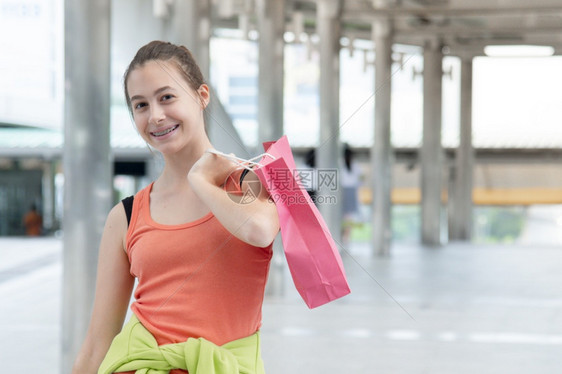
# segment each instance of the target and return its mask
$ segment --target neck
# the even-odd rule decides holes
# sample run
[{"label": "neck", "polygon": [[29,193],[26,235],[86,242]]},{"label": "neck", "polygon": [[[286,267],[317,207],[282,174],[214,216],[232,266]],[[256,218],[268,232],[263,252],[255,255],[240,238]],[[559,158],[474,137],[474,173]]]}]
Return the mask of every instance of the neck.
[{"label": "neck", "polygon": [[160,182],[164,185],[169,187],[180,186],[187,184],[187,176],[192,167],[204,153],[208,149],[213,147],[206,135],[201,140],[192,142],[193,146],[187,147],[181,151],[172,155],[164,155],[165,164],[164,169],[158,180]]}]

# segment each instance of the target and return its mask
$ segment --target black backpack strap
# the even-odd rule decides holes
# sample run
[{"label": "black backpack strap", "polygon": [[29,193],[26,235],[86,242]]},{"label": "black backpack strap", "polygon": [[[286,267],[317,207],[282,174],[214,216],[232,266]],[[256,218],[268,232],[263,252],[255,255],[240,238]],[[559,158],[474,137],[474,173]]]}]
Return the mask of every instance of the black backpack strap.
[{"label": "black backpack strap", "polygon": [[124,207],[127,219],[127,225],[129,226],[131,218],[133,205],[134,197],[134,195],[127,197],[122,200],[121,201]]}]

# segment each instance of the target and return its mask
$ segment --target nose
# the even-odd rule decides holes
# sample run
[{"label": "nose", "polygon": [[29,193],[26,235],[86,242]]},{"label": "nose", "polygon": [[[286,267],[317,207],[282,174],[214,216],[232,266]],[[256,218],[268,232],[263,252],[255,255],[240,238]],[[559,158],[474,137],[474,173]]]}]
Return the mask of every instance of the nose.
[{"label": "nose", "polygon": [[157,104],[154,104],[150,106],[150,115],[149,122],[152,124],[157,125],[161,123],[165,118],[164,110],[161,106]]}]

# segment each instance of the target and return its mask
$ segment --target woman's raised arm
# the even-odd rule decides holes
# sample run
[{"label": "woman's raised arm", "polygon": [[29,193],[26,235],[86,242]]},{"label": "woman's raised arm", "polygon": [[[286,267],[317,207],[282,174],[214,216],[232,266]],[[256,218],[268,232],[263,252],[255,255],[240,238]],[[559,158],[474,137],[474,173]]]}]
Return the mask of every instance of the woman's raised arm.
[{"label": "woman's raised arm", "polygon": [[[276,206],[269,198],[269,194],[263,186],[252,201],[247,203],[238,203],[229,197],[224,189],[220,187],[225,181],[228,176],[236,170],[236,165],[224,157],[206,152],[193,166],[188,175],[188,179],[192,188],[198,196],[210,209],[223,226],[237,238],[249,244],[259,247],[265,247],[272,243],[279,230],[279,223]],[[242,187],[243,194],[248,191],[249,186],[243,182]]]}]

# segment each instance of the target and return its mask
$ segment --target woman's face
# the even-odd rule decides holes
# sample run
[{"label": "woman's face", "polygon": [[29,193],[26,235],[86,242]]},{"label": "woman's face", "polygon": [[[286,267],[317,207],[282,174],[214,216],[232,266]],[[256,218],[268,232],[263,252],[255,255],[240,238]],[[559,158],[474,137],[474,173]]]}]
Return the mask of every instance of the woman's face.
[{"label": "woman's face", "polygon": [[141,66],[136,68],[130,73],[127,83],[128,94],[131,99],[131,105],[134,121],[138,131],[145,141],[154,148],[164,154],[175,153],[194,141],[199,141],[201,136],[205,136],[203,115],[203,111],[209,100],[208,86],[203,85],[196,91],[191,88],[173,63],[165,61],[150,61]]}]

